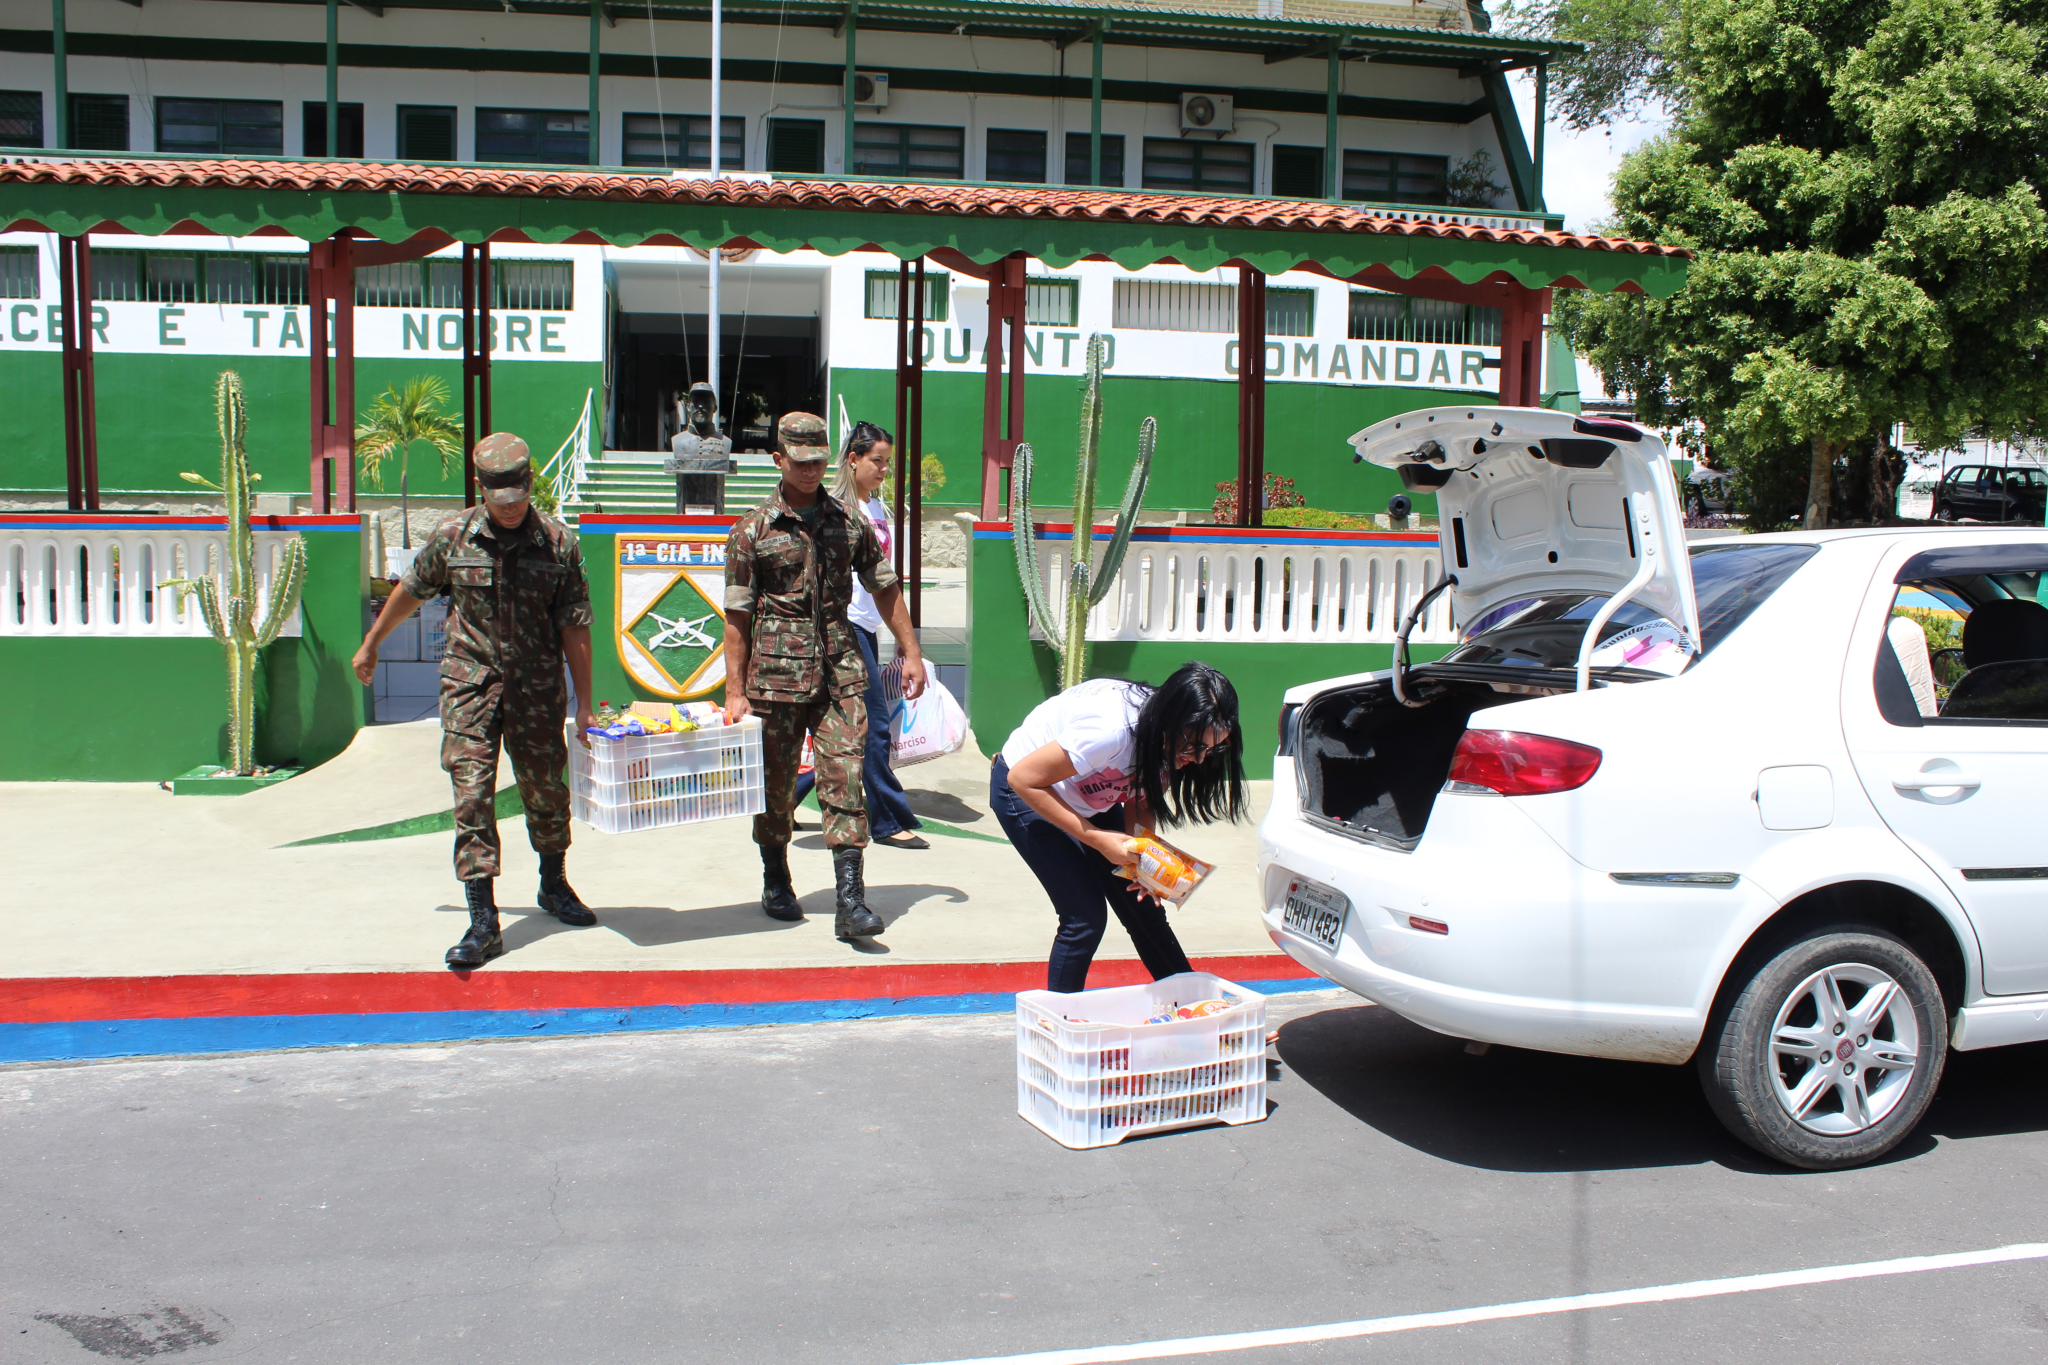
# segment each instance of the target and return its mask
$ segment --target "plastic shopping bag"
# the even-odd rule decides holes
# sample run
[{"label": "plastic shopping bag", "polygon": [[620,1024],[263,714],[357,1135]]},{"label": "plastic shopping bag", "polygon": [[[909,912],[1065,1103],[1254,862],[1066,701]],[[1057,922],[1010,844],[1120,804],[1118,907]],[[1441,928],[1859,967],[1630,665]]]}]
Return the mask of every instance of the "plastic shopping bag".
[{"label": "plastic shopping bag", "polygon": [[967,719],[957,700],[928,670],[925,689],[917,699],[902,698],[900,684],[892,690],[898,700],[893,701],[890,719],[892,768],[901,768],[945,756],[961,749],[965,744],[968,726]]}]

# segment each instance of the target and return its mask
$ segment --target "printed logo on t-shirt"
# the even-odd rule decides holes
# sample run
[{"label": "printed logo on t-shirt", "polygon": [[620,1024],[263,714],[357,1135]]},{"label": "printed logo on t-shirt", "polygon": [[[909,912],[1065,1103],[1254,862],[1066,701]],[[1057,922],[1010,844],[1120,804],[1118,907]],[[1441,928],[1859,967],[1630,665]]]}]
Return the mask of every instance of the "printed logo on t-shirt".
[{"label": "printed logo on t-shirt", "polygon": [[1122,802],[1129,796],[1131,785],[1129,778],[1120,769],[1106,768],[1072,779],[1076,792],[1092,809],[1099,811],[1106,810]]}]

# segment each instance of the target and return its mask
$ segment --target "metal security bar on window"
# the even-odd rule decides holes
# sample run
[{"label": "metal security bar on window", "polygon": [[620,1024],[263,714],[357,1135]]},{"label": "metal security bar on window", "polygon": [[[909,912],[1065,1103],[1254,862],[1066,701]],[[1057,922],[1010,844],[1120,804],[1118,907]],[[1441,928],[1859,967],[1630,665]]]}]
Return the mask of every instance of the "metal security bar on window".
[{"label": "metal security bar on window", "polygon": [[[1115,282],[1112,327],[1189,332],[1234,333],[1237,329],[1237,286],[1183,281],[1136,280]],[[1268,288],[1266,330],[1269,336],[1313,336],[1315,290],[1294,288]]]},{"label": "metal security bar on window", "polygon": [[857,122],[854,174],[912,179],[961,179],[964,175],[964,128],[958,127]]},{"label": "metal security bar on window", "polygon": [[307,302],[307,256],[281,253],[194,253],[95,249],[92,254],[93,293],[96,300],[168,303],[243,303],[300,306]]},{"label": "metal security bar on window", "polygon": [[22,148],[41,148],[44,144],[42,97],[39,91],[0,91],[0,146]]},{"label": "metal security bar on window", "polygon": [[1114,282],[1112,327],[1190,332],[1232,333],[1237,329],[1235,285],[1165,280],[1120,280]]},{"label": "metal security bar on window", "polygon": [[823,172],[825,126],[823,120],[778,118],[769,118],[767,122],[768,162],[767,169],[774,174],[818,174]]},{"label": "metal security bar on window", "polygon": [[1068,327],[1077,326],[1079,280],[1059,278],[1051,279],[1026,278],[1025,322],[1029,325]]},{"label": "metal security bar on window", "polygon": [[1302,288],[1272,288],[1267,289],[1266,331],[1269,336],[1310,336],[1314,334],[1314,316],[1315,290]]},{"label": "metal security bar on window", "polygon": [[1383,340],[1445,345],[1499,346],[1501,339],[1502,313],[1498,309],[1354,289],[1350,297],[1348,337],[1353,340]]},{"label": "metal security bar on window", "polygon": [[31,245],[17,246],[0,246],[0,298],[19,299],[36,299],[40,297],[40,277],[38,247]]},{"label": "metal security bar on window", "polygon": [[1239,195],[1252,194],[1254,144],[1238,142],[1206,142],[1148,137],[1144,143],[1143,188]]},{"label": "metal security bar on window", "polygon": [[[356,268],[356,300],[357,306],[448,309],[461,307],[460,261],[434,259]],[[567,312],[573,309],[573,266],[570,262],[496,259],[491,263],[493,309]]]},{"label": "metal security bar on window", "polygon": [[1449,158],[1355,150],[1345,150],[1343,164],[1343,197],[1348,200],[1393,203],[1447,205],[1446,181]]},{"label": "metal security bar on window", "polygon": [[105,150],[126,151],[130,149],[129,101],[127,96],[86,93],[73,93],[69,96],[71,115],[71,149],[76,150]]},{"label": "metal security bar on window", "polygon": [[984,179],[992,182],[1045,183],[1047,176],[1047,141],[1045,132],[1029,130],[990,129],[987,134],[987,147]]},{"label": "metal security bar on window", "polygon": [[[898,275],[892,271],[868,271],[866,277],[864,317],[871,319],[895,320],[898,315]],[[948,275],[928,272],[926,277],[924,314],[926,322],[944,322],[948,320]]]},{"label": "metal security bar on window", "polygon": [[[696,168],[710,167],[710,120],[708,116],[642,114],[625,114],[623,124],[623,158],[626,165]],[[721,116],[722,133],[719,159],[721,171],[744,169],[744,118],[740,116]]]}]

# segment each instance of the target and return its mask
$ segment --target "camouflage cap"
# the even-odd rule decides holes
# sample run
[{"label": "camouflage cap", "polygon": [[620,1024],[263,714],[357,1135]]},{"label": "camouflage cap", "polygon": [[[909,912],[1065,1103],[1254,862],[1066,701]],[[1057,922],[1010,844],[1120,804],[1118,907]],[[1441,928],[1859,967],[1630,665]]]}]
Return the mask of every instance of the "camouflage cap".
[{"label": "camouflage cap", "polygon": [[486,501],[502,506],[514,505],[529,498],[527,479],[531,469],[529,448],[522,439],[509,433],[497,432],[487,436],[475,445],[473,458],[479,484]]},{"label": "camouflage cap", "polygon": [[821,461],[831,458],[826,423],[822,417],[801,411],[783,414],[777,425],[779,442],[785,457],[797,461]]}]

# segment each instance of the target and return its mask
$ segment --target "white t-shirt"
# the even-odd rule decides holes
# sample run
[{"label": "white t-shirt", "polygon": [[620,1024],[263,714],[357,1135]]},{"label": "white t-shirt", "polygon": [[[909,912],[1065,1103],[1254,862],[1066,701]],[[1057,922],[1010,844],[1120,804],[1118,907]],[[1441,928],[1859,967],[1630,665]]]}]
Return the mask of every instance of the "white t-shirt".
[{"label": "white t-shirt", "polygon": [[1048,743],[1057,743],[1072,762],[1076,774],[1055,784],[1053,789],[1072,810],[1087,818],[1133,798],[1138,790],[1132,776],[1136,721],[1149,692],[1118,679],[1097,679],[1082,683],[1036,706],[1004,744],[1001,757],[1013,766]]},{"label": "white t-shirt", "polygon": [[[848,610],[848,621],[871,632],[880,633],[883,622],[872,596],[856,576],[852,585],[852,595]],[[883,563],[891,561],[893,536],[886,508],[878,496],[872,496],[858,507],[873,524],[881,548]]]}]

